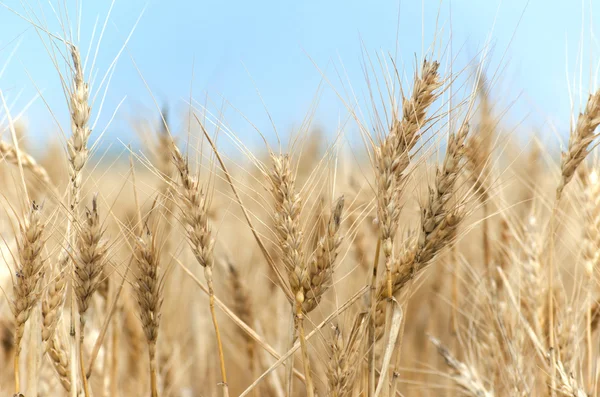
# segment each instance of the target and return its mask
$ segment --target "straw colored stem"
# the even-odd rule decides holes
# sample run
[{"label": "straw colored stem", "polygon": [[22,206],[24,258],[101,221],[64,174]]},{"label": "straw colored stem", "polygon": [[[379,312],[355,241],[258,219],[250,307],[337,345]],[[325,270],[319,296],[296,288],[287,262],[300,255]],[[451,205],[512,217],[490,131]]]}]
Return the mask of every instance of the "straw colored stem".
[{"label": "straw colored stem", "polygon": [[550,385],[551,395],[554,397],[556,388],[556,355],[554,329],[554,301],[553,296],[554,274],[554,266],[553,259],[554,253],[555,225],[560,197],[558,193],[552,211],[550,221],[550,241],[548,267],[548,285],[547,294],[548,316],[548,336],[551,358],[551,371],[550,376],[551,380]]},{"label": "straw colored stem", "polygon": [[149,361],[150,369],[151,391],[151,397],[158,397],[157,373],[156,356],[156,346],[154,342],[149,343]]},{"label": "straw colored stem", "polygon": [[314,388],[312,378],[310,362],[304,327],[304,317],[302,311],[302,305],[298,303],[298,299],[296,302],[296,311],[295,315],[296,321],[296,326],[300,343],[302,357],[305,375],[306,385],[306,395],[309,397],[314,397]]},{"label": "straw colored stem", "polygon": [[84,335],[85,323],[82,319],[80,322],[79,352],[79,360],[80,370],[83,387],[84,394],[86,397],[90,396],[89,387],[85,369],[84,358],[83,349],[84,351]]},{"label": "straw colored stem", "polygon": [[[286,386],[287,396],[292,396],[293,386],[293,376],[294,358],[292,354],[288,360],[286,364]],[[289,330],[289,341],[288,350],[294,347],[295,339],[295,315],[293,309],[291,311]]]},{"label": "straw colored stem", "polygon": [[219,359],[220,364],[222,393],[224,397],[228,397],[229,395],[224,355],[221,336],[216,315],[215,308],[215,299],[213,286],[212,271],[212,267],[205,267],[205,276],[209,292],[209,303],[212,321],[214,326],[217,344]]},{"label": "straw colored stem", "polygon": [[376,325],[374,320],[377,306],[377,270],[379,261],[381,242],[379,238],[376,247],[372,270],[372,276],[370,289],[371,291],[370,295],[371,315],[369,323],[368,342],[369,355],[368,356],[368,396],[371,397],[375,394],[375,354],[374,350],[376,339]]},{"label": "straw colored stem", "polygon": [[77,380],[78,376],[77,361],[77,344],[75,324],[75,309],[76,305],[75,300],[75,294],[72,292],[71,303],[70,328],[69,334],[70,338],[70,373],[69,378],[71,386],[71,397],[78,397],[77,392]]},{"label": "straw colored stem", "polygon": [[14,366],[15,386],[15,393],[17,396],[20,392],[20,374],[19,367],[20,347],[18,344],[17,346],[14,358]]}]

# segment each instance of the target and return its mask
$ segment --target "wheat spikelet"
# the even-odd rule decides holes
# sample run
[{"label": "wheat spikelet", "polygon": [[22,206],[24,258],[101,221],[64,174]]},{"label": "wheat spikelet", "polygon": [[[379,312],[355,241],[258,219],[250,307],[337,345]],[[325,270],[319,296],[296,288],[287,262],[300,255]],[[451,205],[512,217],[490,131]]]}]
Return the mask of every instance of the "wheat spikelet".
[{"label": "wheat spikelet", "polygon": [[306,282],[303,285],[305,298],[302,308],[307,314],[316,308],[320,301],[322,296],[331,285],[334,265],[337,257],[339,247],[342,241],[342,237],[339,234],[344,203],[344,198],[342,195],[335,204],[323,235],[318,241],[316,250],[308,264],[305,271],[309,274],[302,279]]},{"label": "wheat spikelet", "polygon": [[47,350],[48,356],[63,388],[69,393],[71,389],[71,383],[69,377],[69,357],[60,340],[56,334],[47,340]]},{"label": "wheat spikelet", "polygon": [[70,258],[63,252],[53,273],[53,277],[49,285],[46,290],[42,304],[42,316],[43,320],[42,341],[46,343],[52,339],[57,325],[62,313],[63,305],[65,300],[67,279],[66,278],[67,266]]}]

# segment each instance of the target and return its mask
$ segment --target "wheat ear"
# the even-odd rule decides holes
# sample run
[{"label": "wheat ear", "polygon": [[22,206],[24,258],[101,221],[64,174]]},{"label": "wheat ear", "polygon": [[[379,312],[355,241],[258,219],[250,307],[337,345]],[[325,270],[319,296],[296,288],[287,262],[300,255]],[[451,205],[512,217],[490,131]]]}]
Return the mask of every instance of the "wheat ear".
[{"label": "wheat ear", "polygon": [[214,243],[208,220],[208,212],[210,204],[210,199],[203,190],[197,178],[191,175],[188,163],[175,144],[171,141],[171,151],[174,163],[181,179],[180,198],[182,202],[181,211],[183,223],[185,225],[188,242],[197,261],[203,268],[209,291],[209,305],[216,335],[222,381],[223,397],[229,396],[224,356],[220,332],[215,311],[213,278],[214,258],[213,251]]},{"label": "wheat ear", "polygon": [[[79,221],[78,207],[80,199],[82,180],[82,171],[89,158],[88,140],[91,134],[89,123],[91,108],[89,104],[89,87],[84,77],[79,49],[74,45],[70,46],[73,71],[73,79],[69,101],[72,134],[67,142],[67,151],[69,163],[69,203],[68,207],[71,213],[67,233],[72,247],[77,246],[77,238],[71,225]],[[70,360],[71,397],[77,397],[77,349],[75,309],[77,302],[73,293],[70,304]],[[86,379],[83,375],[84,390],[86,397],[89,396]],[[75,278],[73,275],[72,280],[72,290],[76,291]],[[81,361],[80,368],[84,372],[84,365]]]},{"label": "wheat ear", "polygon": [[403,99],[402,110],[402,120],[394,116],[389,132],[379,147],[375,147],[375,160],[377,191],[377,210],[380,229],[380,238],[385,260],[387,286],[388,295],[392,295],[392,282],[391,267],[393,262],[394,240],[400,216],[400,201],[401,191],[406,179],[404,174],[410,162],[410,153],[419,138],[419,132],[425,123],[426,112],[437,97],[437,90],[441,85],[438,72],[439,63],[426,60],[422,64],[421,75],[415,74],[414,85],[412,95],[407,99]]},{"label": "wheat ear", "polygon": [[101,283],[101,276],[106,263],[107,244],[103,237],[104,233],[98,212],[97,198],[95,196],[92,201],[92,209],[86,209],[86,220],[77,234],[77,257],[74,261],[75,287],[74,291],[76,296],[80,320],[79,356],[81,375],[85,393],[89,396],[89,389],[87,383],[87,379],[83,357],[83,346],[85,334],[86,315],[92,296],[98,289]]},{"label": "wheat ear", "polygon": [[329,392],[332,397],[340,397],[350,395],[354,387],[357,371],[359,367],[357,363],[360,358],[362,340],[364,336],[366,328],[366,313],[359,313],[356,318],[347,340],[344,340],[341,330],[336,325],[334,328],[334,339],[331,344],[331,354],[327,369]]},{"label": "wheat ear", "polygon": [[53,278],[47,288],[42,301],[42,317],[43,319],[42,340],[46,345],[52,340],[59,320],[61,316],[65,299],[67,282],[66,275],[69,256],[62,250],[58,263],[52,274]]},{"label": "wheat ear", "polygon": [[142,236],[138,238],[135,247],[135,257],[138,267],[138,273],[137,280],[135,284],[135,290],[139,307],[142,326],[148,345],[150,367],[151,387],[151,397],[158,397],[156,354],[157,341],[161,314],[160,311],[163,300],[163,279],[160,274],[160,255],[157,244],[155,232],[148,229]]},{"label": "wheat ear", "polygon": [[303,286],[305,297],[302,308],[305,313],[309,313],[317,307],[323,295],[332,284],[332,279],[335,262],[338,254],[338,249],[342,242],[342,238],[339,233],[344,205],[344,195],[336,200],[332,212],[322,236],[318,240],[317,247],[306,269],[307,276],[303,277],[304,282]]},{"label": "wheat ear", "polygon": [[37,304],[40,297],[40,285],[44,271],[44,259],[42,255],[42,250],[44,246],[44,224],[41,219],[40,208],[34,201],[25,219],[20,225],[20,237],[18,241],[18,262],[16,272],[16,279],[13,278],[13,289],[14,293],[13,310],[15,321],[15,331],[14,342],[16,347],[14,359],[15,385],[16,394],[20,393],[19,362],[19,358],[21,350],[21,344],[26,324],[32,311]]},{"label": "wheat ear", "polygon": [[[272,169],[268,176],[270,181],[271,192],[274,198],[274,223],[278,240],[282,253],[281,258],[288,276],[289,285],[294,297],[293,306],[294,325],[291,331],[297,333],[300,341],[306,382],[306,392],[309,397],[314,397],[314,390],[307,344],[305,339],[303,306],[305,301],[305,291],[302,285],[309,285],[308,274],[306,270],[305,254],[303,250],[303,234],[300,223],[300,212],[302,204],[300,196],[295,190],[295,176],[292,170],[289,155],[277,155],[271,152]],[[291,381],[288,386],[288,392],[290,392],[291,386]]]},{"label": "wheat ear", "polygon": [[589,96],[584,112],[579,115],[576,125],[570,135],[567,151],[562,153],[561,164],[561,179],[556,191],[557,201],[561,196],[566,185],[570,182],[578,168],[588,154],[592,143],[596,136],[595,131],[600,123],[600,89],[597,92]]},{"label": "wheat ear", "polygon": [[[429,196],[427,204],[423,206],[421,217],[421,229],[417,240],[412,246],[404,247],[403,253],[394,264],[394,270],[392,276],[392,294],[396,293],[402,289],[406,283],[427,266],[442,249],[450,245],[455,238],[458,225],[464,216],[464,211],[459,204],[452,204],[451,200],[455,195],[455,184],[462,167],[462,161],[464,154],[464,146],[469,130],[468,124],[463,124],[458,133],[449,135],[447,151],[441,168],[437,168],[434,187],[429,189]],[[383,280],[378,289],[377,312],[375,316],[376,333],[380,338],[384,320],[385,302],[384,298],[389,296],[389,286],[387,280]]]}]

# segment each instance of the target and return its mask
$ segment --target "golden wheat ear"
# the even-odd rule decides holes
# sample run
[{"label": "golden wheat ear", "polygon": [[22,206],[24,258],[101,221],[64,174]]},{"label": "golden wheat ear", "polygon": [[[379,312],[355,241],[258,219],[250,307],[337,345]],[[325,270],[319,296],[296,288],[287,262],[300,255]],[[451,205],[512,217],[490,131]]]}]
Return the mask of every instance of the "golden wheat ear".
[{"label": "golden wheat ear", "polygon": [[138,303],[140,318],[148,346],[150,368],[151,390],[151,396],[158,397],[157,366],[157,343],[161,314],[161,308],[163,300],[163,283],[164,279],[160,272],[160,256],[158,249],[156,238],[156,229],[151,230],[148,228],[137,240],[135,246],[134,255],[138,269],[137,280],[134,287]]},{"label": "golden wheat ear", "polygon": [[16,393],[20,393],[20,367],[19,360],[22,346],[21,346],[26,324],[32,312],[37,305],[41,294],[41,284],[45,270],[45,259],[42,253],[45,243],[45,224],[42,219],[41,208],[34,201],[20,224],[20,228],[17,245],[17,253],[16,273],[13,279],[13,289],[14,299],[12,303],[12,307],[15,323],[14,346],[15,344],[14,363],[15,387]]},{"label": "golden wheat ear", "polygon": [[560,198],[565,187],[572,179],[577,169],[589,153],[590,146],[596,137],[595,132],[596,128],[600,125],[600,89],[597,92],[589,96],[584,112],[579,115],[576,125],[570,135],[567,151],[562,153],[561,166],[561,179],[556,191],[557,198]]}]

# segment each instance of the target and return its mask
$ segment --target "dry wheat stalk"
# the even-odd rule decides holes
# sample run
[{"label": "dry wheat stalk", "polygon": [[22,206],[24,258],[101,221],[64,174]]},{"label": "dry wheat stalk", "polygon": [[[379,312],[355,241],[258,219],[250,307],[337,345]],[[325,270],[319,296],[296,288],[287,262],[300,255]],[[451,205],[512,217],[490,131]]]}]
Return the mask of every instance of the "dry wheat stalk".
[{"label": "dry wheat stalk", "polygon": [[86,396],[89,395],[87,380],[83,358],[83,349],[85,333],[86,313],[88,309],[93,295],[98,289],[101,283],[101,278],[107,259],[106,257],[108,246],[103,237],[104,233],[103,225],[101,224],[98,212],[97,199],[95,196],[92,200],[92,209],[86,209],[86,221],[81,226],[77,233],[77,257],[73,260],[74,268],[74,278],[73,282],[75,295],[77,302],[80,319],[79,352],[79,357],[81,376]]},{"label": "dry wheat stalk", "polygon": [[26,324],[32,311],[39,301],[41,284],[45,270],[42,252],[45,243],[44,236],[45,225],[41,219],[41,209],[34,201],[23,222],[20,223],[20,235],[17,241],[18,257],[16,272],[16,279],[12,277],[14,298],[12,308],[15,320],[15,334],[14,338],[15,348],[14,368],[15,374],[15,388],[17,395],[20,391],[19,366],[19,358],[21,351],[21,344]]},{"label": "dry wheat stalk", "polygon": [[138,274],[135,288],[143,330],[147,340],[150,364],[151,392],[152,397],[158,397],[156,355],[157,342],[160,320],[160,311],[163,299],[163,292],[164,280],[160,274],[160,254],[156,239],[156,230],[152,231],[148,229],[136,242],[134,255],[138,266]]},{"label": "dry wheat stalk", "polygon": [[[303,233],[300,223],[300,212],[302,205],[301,197],[295,190],[295,175],[288,155],[278,155],[271,153],[272,170],[268,175],[270,183],[270,189],[274,199],[274,219],[275,231],[282,254],[281,259],[288,276],[288,282],[294,298],[294,331],[300,339],[306,382],[307,396],[314,397],[314,390],[307,347],[304,332],[304,314],[302,309],[305,299],[305,291],[302,285],[309,285],[308,274],[305,268],[306,264],[303,243]],[[288,386],[291,387],[291,381]]]},{"label": "dry wheat stalk", "polygon": [[[428,265],[437,254],[454,240],[458,225],[464,215],[464,210],[455,204],[451,204],[451,200],[455,195],[454,185],[459,174],[462,169],[462,160],[464,152],[464,143],[469,131],[469,125],[464,123],[457,134],[450,134],[448,141],[448,147],[442,167],[437,169],[434,187],[429,189],[429,196],[427,204],[422,208],[421,221],[421,230],[417,240],[412,243],[408,240],[400,257],[393,263],[392,284],[392,294],[396,293],[402,289],[407,282]],[[375,323],[378,337],[382,336],[384,318],[385,304],[384,298],[389,295],[388,280],[383,280],[378,287]]]},{"label": "dry wheat stalk", "polygon": [[376,175],[377,214],[379,223],[381,244],[385,258],[386,276],[388,283],[388,295],[392,294],[391,267],[393,262],[394,240],[400,215],[401,203],[401,192],[406,179],[405,172],[410,162],[410,153],[419,138],[419,132],[423,127],[426,121],[425,117],[427,111],[438,95],[436,91],[441,85],[438,73],[439,63],[424,60],[421,71],[421,77],[415,72],[413,91],[411,97],[403,99],[401,120],[394,114],[388,135],[374,151]]},{"label": "dry wheat stalk", "polygon": [[[288,275],[290,287],[295,296],[302,288],[305,262],[303,244],[303,233],[300,223],[300,212],[302,204],[300,196],[295,190],[295,177],[291,168],[291,162],[289,156],[271,154],[272,168],[269,178],[271,185],[271,192],[274,198],[274,215],[275,232],[278,238],[280,248],[282,252],[281,259]],[[304,300],[303,295],[300,303],[301,306]]]},{"label": "dry wheat stalk", "polygon": [[[75,45],[70,45],[73,75],[72,86],[70,92],[69,105],[72,133],[67,142],[67,149],[69,168],[69,189],[68,208],[71,213],[67,230],[70,246],[74,248],[77,244],[77,237],[72,225],[79,221],[78,207],[80,200],[82,181],[82,171],[89,158],[88,142],[91,132],[89,125],[89,120],[91,112],[91,107],[89,103],[89,87],[84,76],[79,49]],[[77,350],[75,309],[76,303],[74,293],[70,303],[70,360],[71,364],[70,377],[72,385],[77,383]],[[82,380],[86,397],[89,396],[89,392],[86,377],[82,375]],[[85,372],[83,360],[79,360],[81,374]],[[72,282],[73,292],[77,289],[75,282],[75,276],[73,273]],[[76,397],[76,388],[72,387],[71,396]],[[80,359],[83,352],[80,351]]]},{"label": "dry wheat stalk", "polygon": [[339,234],[344,204],[343,196],[336,201],[325,228],[318,233],[319,237],[315,251],[308,261],[303,242],[303,233],[300,223],[300,212],[302,200],[295,190],[295,175],[288,155],[276,155],[271,152],[272,170],[268,176],[274,201],[274,221],[276,233],[281,251],[281,258],[288,276],[290,288],[295,298],[294,304],[295,310],[295,329],[300,339],[305,370],[307,392],[310,397],[314,394],[307,347],[304,338],[304,316],[316,308],[324,294],[331,285],[334,265],[337,256],[337,252],[342,240]]},{"label": "dry wheat stalk", "polygon": [[229,393],[221,337],[214,306],[214,290],[213,279],[214,257],[213,251],[215,242],[211,234],[208,219],[208,214],[211,200],[204,191],[197,176],[192,176],[189,169],[189,164],[172,140],[170,145],[173,161],[180,177],[181,182],[179,198],[182,202],[181,209],[182,222],[185,226],[187,238],[192,251],[198,262],[203,268],[209,291],[209,305],[214,326],[219,354],[220,366],[222,380],[220,384],[223,388],[223,396],[228,397]]},{"label": "dry wheat stalk", "polygon": [[359,366],[357,363],[360,358],[362,341],[366,330],[366,313],[360,313],[356,318],[347,340],[344,340],[340,327],[334,326],[334,339],[331,344],[331,354],[327,369],[329,392],[332,397],[337,397],[350,396],[355,387],[356,376]]},{"label": "dry wheat stalk", "polygon": [[75,211],[79,202],[82,179],[81,172],[89,157],[88,142],[92,130],[88,126],[91,110],[89,103],[89,88],[83,74],[80,53],[77,47],[72,46],[71,53],[74,71],[73,80],[73,84],[69,106],[71,114],[71,120],[72,134],[67,143],[67,150],[69,157],[70,193],[70,207],[71,211]]}]

